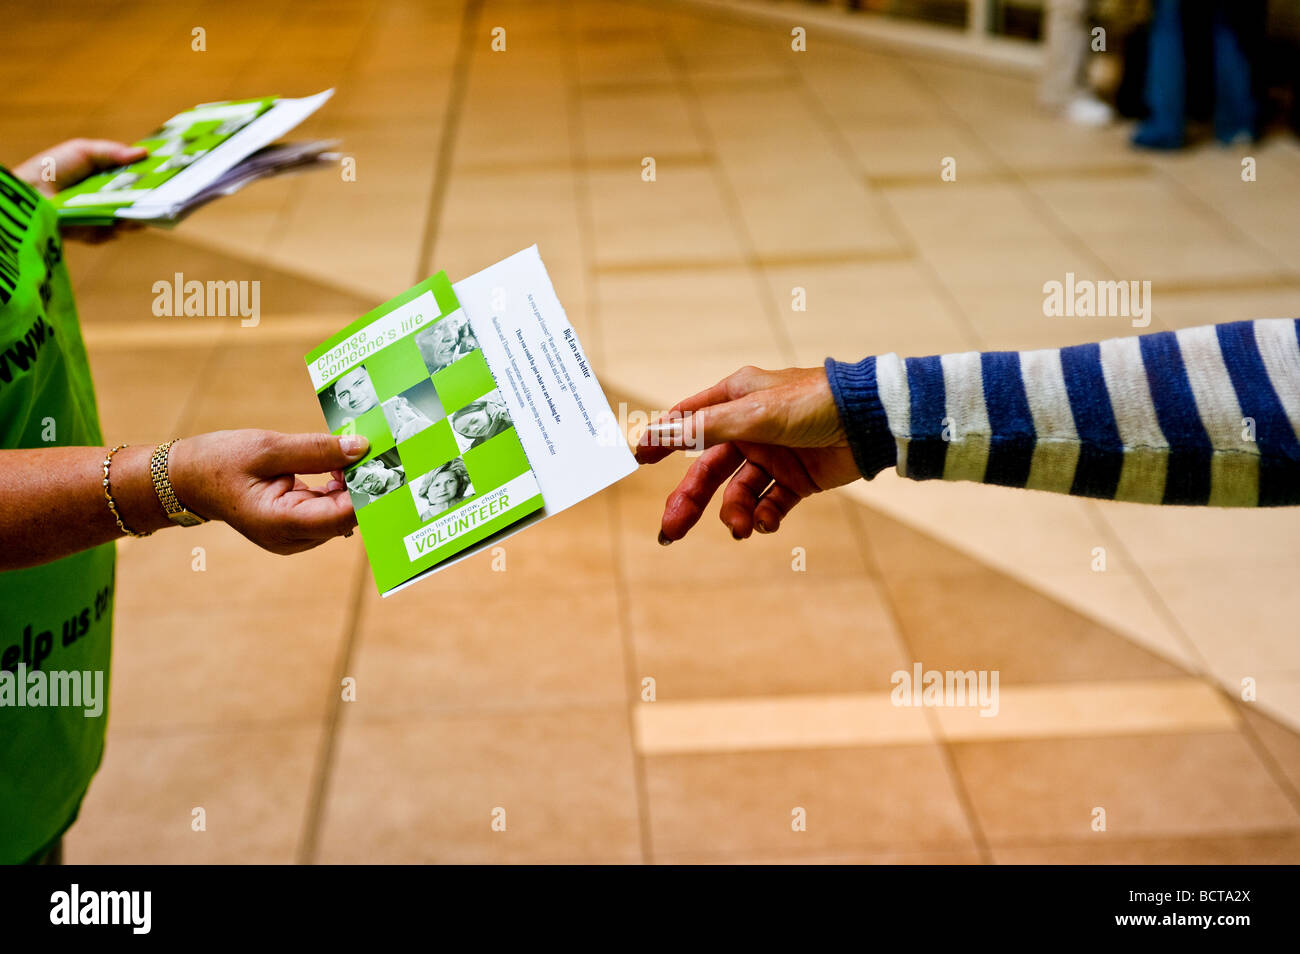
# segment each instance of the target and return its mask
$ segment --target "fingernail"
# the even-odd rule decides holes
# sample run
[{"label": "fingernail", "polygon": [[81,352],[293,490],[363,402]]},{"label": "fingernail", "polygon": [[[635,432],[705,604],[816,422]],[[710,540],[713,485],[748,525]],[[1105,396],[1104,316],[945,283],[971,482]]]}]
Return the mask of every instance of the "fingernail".
[{"label": "fingernail", "polygon": [[669,546],[673,541],[661,530],[658,535],[658,542],[660,546]]},{"label": "fingernail", "polygon": [[772,531],[768,524],[761,520],[755,522],[755,528],[757,532],[765,534],[772,532]]},{"label": "fingernail", "polygon": [[368,439],[362,435],[348,435],[340,438],[340,448],[344,455],[353,459],[361,457],[365,452],[369,445]]}]

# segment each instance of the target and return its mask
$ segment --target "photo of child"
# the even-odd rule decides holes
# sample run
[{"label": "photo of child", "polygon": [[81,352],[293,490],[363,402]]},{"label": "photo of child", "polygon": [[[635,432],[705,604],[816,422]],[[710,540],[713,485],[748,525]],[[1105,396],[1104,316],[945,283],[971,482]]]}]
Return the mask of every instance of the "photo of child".
[{"label": "photo of child", "polygon": [[452,413],[449,420],[461,452],[480,445],[514,426],[506,405],[499,392],[495,390]]},{"label": "photo of child", "polygon": [[426,474],[416,478],[410,485],[421,521],[427,521],[473,497],[474,491],[463,459],[456,458]]}]

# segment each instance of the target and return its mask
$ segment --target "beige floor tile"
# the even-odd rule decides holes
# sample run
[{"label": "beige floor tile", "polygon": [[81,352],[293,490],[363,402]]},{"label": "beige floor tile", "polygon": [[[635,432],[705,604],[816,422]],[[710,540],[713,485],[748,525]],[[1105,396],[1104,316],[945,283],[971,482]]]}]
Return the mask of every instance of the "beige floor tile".
[{"label": "beige floor tile", "polygon": [[1249,703],[1241,703],[1239,708],[1249,731],[1255,735],[1268,754],[1275,762],[1277,768],[1294,789],[1300,790],[1300,735],[1286,725]]},{"label": "beige floor tile", "polygon": [[801,853],[754,855],[745,854],[723,855],[672,854],[658,857],[656,863],[666,865],[681,864],[794,865],[977,865],[983,863],[980,852],[968,848],[963,850],[941,851],[892,851],[869,853],[835,853],[806,855]]},{"label": "beige floor tile", "polygon": [[948,159],[954,160],[958,181],[967,176],[979,176],[998,171],[1000,164],[990,159],[982,144],[959,124],[913,117],[911,121],[895,124],[876,121],[860,124],[841,124],[840,128],[850,144],[861,167],[869,177],[895,178],[928,183],[939,183]]},{"label": "beige floor tile", "polygon": [[[829,354],[844,360],[855,360],[869,354],[895,353],[913,355],[968,350],[976,345],[966,324],[936,284],[935,279],[918,260],[905,260],[764,268],[764,274],[802,366],[818,364]],[[797,289],[802,289],[804,311],[794,311]]]},{"label": "beige floor tile", "polygon": [[1284,271],[1260,251],[1244,246],[1236,236],[1180,238],[1175,245],[1165,236],[1133,234],[1107,236],[1103,239],[1089,239],[1090,246],[1116,276],[1128,280],[1153,281],[1153,294],[1160,294],[1162,285],[1174,287],[1187,284],[1197,287],[1209,281],[1275,281]]},{"label": "beige floor tile", "polygon": [[741,262],[741,253],[711,170],[694,165],[674,166],[671,162],[656,166],[656,180],[651,182],[641,180],[641,158],[632,158],[624,170],[593,170],[588,177],[596,244],[595,263],[597,267],[669,262],[686,265],[701,261]]},{"label": "beige floor tile", "polygon": [[290,559],[261,550],[228,526],[214,522],[203,526],[159,533],[149,538],[120,543],[115,600],[121,626],[125,626],[130,614],[155,612],[167,606],[185,606],[197,614],[235,610],[254,612],[269,606],[295,609],[303,626],[331,628],[360,581],[369,588],[371,580],[361,575],[362,548],[358,537],[334,540]]},{"label": "beige floor tile", "polygon": [[1115,864],[1120,865],[1220,865],[1296,864],[1300,857],[1300,835],[1293,831],[1284,831],[1228,836],[1180,836],[1176,838],[1148,838],[1140,839],[1116,838],[1104,833],[1095,834],[1094,840],[1026,845],[996,845],[992,850],[994,863],[1021,865],[1064,864],[1077,865]]},{"label": "beige floor tile", "polygon": [[1300,595],[1294,587],[1294,559],[1281,559],[1249,566],[1215,564],[1151,567],[1147,573],[1174,617],[1208,661],[1211,669],[1230,685],[1237,685],[1244,676],[1259,678],[1273,672],[1300,672],[1300,649],[1294,637],[1294,621],[1300,608]]},{"label": "beige floor tile", "polygon": [[[944,182],[939,179],[939,162],[934,162],[934,184],[884,189],[885,199],[914,241],[923,248],[938,244],[959,244],[968,247],[987,246],[991,243],[1035,245],[1054,239],[1050,226],[1044,222],[1020,190],[1009,184],[978,179],[968,182],[962,181],[962,164],[958,161],[956,182]],[[1000,277],[995,273],[985,277],[994,282]]]},{"label": "beige floor tile", "polygon": [[336,679],[349,618],[348,606],[340,599],[332,601],[332,623],[306,619],[297,609],[258,607],[198,614],[163,608],[120,612],[115,628],[112,715],[114,728],[159,730],[259,726],[275,727],[320,723],[339,690]]},{"label": "beige floor tile", "polygon": [[931,724],[922,708],[895,705],[888,692],[868,692],[852,694],[812,694],[681,701],[664,700],[642,701],[633,711],[637,750],[647,756],[837,748],[922,743],[935,741]]},{"label": "beige floor tile", "polygon": [[[358,700],[351,710],[357,720],[365,722],[418,712],[536,709],[623,703],[627,695],[616,585],[609,571],[585,577],[580,602],[578,589],[522,583],[508,571],[492,575],[501,582],[494,590],[469,599],[463,587],[435,588],[428,585],[386,599],[368,598],[352,663],[357,678]],[[568,576],[568,568],[557,561],[550,566],[555,575]],[[467,574],[458,567],[444,574],[457,580]],[[483,613],[485,601],[497,607],[489,616]],[[528,638],[522,641],[515,635],[527,632]]]},{"label": "beige floor tile", "polygon": [[[1263,673],[1255,679],[1258,708],[1265,714],[1279,721],[1291,731],[1295,731],[1300,722],[1300,673],[1292,672]],[[1239,681],[1235,686],[1227,685],[1225,680],[1225,687],[1236,696],[1241,696],[1244,687]]]},{"label": "beige floor tile", "polygon": [[[635,642],[637,679],[654,678],[660,699],[671,700],[702,697],[888,691],[891,674],[908,664],[887,608],[875,587],[868,581],[818,583],[793,576],[789,583],[769,583],[758,591],[751,585],[657,583],[631,590],[629,616]],[[699,619],[699,627],[684,622]]]},{"label": "beige floor tile", "polygon": [[[254,730],[214,730],[161,735],[110,732],[104,764],[92,785],[78,821],[65,838],[65,860],[72,864],[288,864],[296,861],[320,739],[319,728],[258,728]],[[203,808],[205,831],[193,831],[195,808]]]},{"label": "beige floor tile", "polygon": [[834,495],[815,496],[802,502],[788,515],[777,535],[756,534],[737,542],[717,517],[718,503],[714,503],[688,535],[665,548],[656,541],[665,500],[686,471],[689,459],[678,455],[643,468],[616,488],[620,555],[627,572],[633,600],[650,599],[661,584],[706,587],[725,583],[756,588],[801,586],[805,583],[861,583],[867,570],[858,544],[846,524],[841,501]]},{"label": "beige floor tile", "polygon": [[1134,679],[1171,676],[1178,672],[1169,663],[1082,615],[1007,576],[985,568],[946,575],[937,574],[892,578],[890,570],[883,570],[894,610],[910,651],[928,670],[999,670],[1004,684],[1029,684],[1045,682],[1094,681],[1107,678]]},{"label": "beige floor tile", "polygon": [[[973,847],[962,810],[936,746],[914,745],[849,749],[647,757],[644,767],[655,858],[685,854],[723,856],[745,853],[782,858],[850,851],[943,850]],[[792,830],[798,808],[802,810],[807,830]]]},{"label": "beige floor tile", "polygon": [[[328,863],[374,862],[419,863],[637,862],[641,856],[626,713],[622,707],[601,707],[558,713],[536,712],[506,717],[424,720],[363,724],[349,721],[343,728],[320,841],[320,861]],[[493,830],[494,817],[504,819],[505,831]]]},{"label": "beige floor tile", "polygon": [[156,443],[174,436],[184,409],[194,392],[196,371],[209,360],[213,347],[183,349],[178,351],[168,348],[142,348],[131,350],[96,349],[88,344],[98,401],[101,425],[106,442]]},{"label": "beige floor tile", "polygon": [[[881,205],[870,197],[863,186],[854,186],[850,177],[839,169],[812,176],[813,182],[804,181],[807,169],[798,177],[777,169],[754,175],[752,168],[740,173],[732,162],[727,167],[733,178],[740,216],[755,251],[761,261],[816,260],[824,256],[833,259],[856,255],[901,255],[906,249],[903,238],[897,233]],[[756,163],[749,156],[743,161],[747,168]]]},{"label": "beige floor tile", "polygon": [[1024,686],[993,684],[990,677],[981,687],[972,682],[953,685],[954,706],[936,707],[935,714],[942,738],[952,741],[1113,736],[1173,733],[1229,731],[1238,728],[1240,719],[1231,702],[1213,684],[1196,678],[1172,678]]},{"label": "beige floor tile", "polygon": [[617,92],[584,96],[581,101],[582,136],[583,148],[588,160],[615,160],[640,162],[644,156],[662,154],[701,154],[707,151],[692,122],[687,105],[677,90],[668,88]]},{"label": "beige floor tile", "polygon": [[[635,353],[646,347],[676,346],[684,352],[712,352],[737,362],[753,347],[780,347],[782,342],[775,335],[753,271],[739,266],[720,269],[598,273],[595,278],[596,300],[601,317],[603,345],[610,352]],[[701,382],[700,389],[713,382]]]},{"label": "beige floor tile", "polygon": [[[957,768],[986,835],[993,846],[1029,839],[1066,839],[1086,842],[1091,839],[1238,834],[1300,829],[1300,816],[1241,733],[1230,732],[1204,734],[959,744],[952,747]],[[1094,809],[1105,810],[1106,833],[1092,831]]]}]

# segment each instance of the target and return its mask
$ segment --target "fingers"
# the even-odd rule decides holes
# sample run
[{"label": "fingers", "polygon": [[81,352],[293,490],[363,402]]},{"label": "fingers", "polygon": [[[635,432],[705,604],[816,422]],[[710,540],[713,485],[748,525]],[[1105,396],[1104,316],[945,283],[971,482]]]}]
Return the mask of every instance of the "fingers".
[{"label": "fingers", "polygon": [[368,439],[361,435],[335,435],[319,433],[285,434],[267,432],[262,451],[257,460],[259,472],[266,476],[283,474],[320,473],[339,471],[351,465],[363,457],[369,446]]},{"label": "fingers", "polygon": [[796,453],[787,448],[744,442],[735,442],[707,450],[688,470],[682,481],[667,500],[659,540],[665,545],[684,536],[699,520],[712,497],[727,478],[732,477],[723,495],[718,515],[735,539],[745,539],[755,531],[769,533],[776,531],[789,511],[802,499],[817,492],[818,488]]},{"label": "fingers", "polygon": [[784,518],[795,505],[803,498],[792,490],[778,483],[773,483],[761,497],[753,513],[754,529],[761,533],[771,533],[776,531]]},{"label": "fingers", "polygon": [[[706,389],[681,401],[642,434],[634,451],[638,463],[655,463],[682,447],[701,447],[694,440],[699,428],[692,429],[689,423],[701,409],[726,403],[771,385],[779,376],[779,372],[770,372],[751,366],[746,366]],[[675,443],[670,439],[675,430],[685,432]],[[673,424],[681,425],[674,429]]]},{"label": "fingers", "polygon": [[73,141],[79,153],[86,158],[95,169],[101,169],[128,164],[143,158],[148,154],[146,149],[110,140],[96,139],[81,139]]},{"label": "fingers", "polygon": [[785,414],[780,402],[771,400],[767,392],[759,391],[725,403],[700,408],[683,419],[652,425],[638,446],[636,455],[639,463],[653,463],[675,450],[709,448],[735,441],[758,443],[781,443]]},{"label": "fingers", "polygon": [[750,536],[754,528],[754,512],[760,497],[772,482],[771,475],[751,461],[746,461],[732,477],[723,494],[719,518],[731,531],[733,538],[740,540]]},{"label": "fingers", "polygon": [[658,542],[665,545],[682,538],[697,523],[715,492],[744,460],[740,450],[732,445],[724,445],[707,451],[694,461],[679,484],[666,500]]},{"label": "fingers", "polygon": [[294,541],[314,545],[333,537],[348,534],[356,524],[356,517],[349,494],[345,491],[336,491],[328,493],[303,495],[292,503],[289,514]]}]

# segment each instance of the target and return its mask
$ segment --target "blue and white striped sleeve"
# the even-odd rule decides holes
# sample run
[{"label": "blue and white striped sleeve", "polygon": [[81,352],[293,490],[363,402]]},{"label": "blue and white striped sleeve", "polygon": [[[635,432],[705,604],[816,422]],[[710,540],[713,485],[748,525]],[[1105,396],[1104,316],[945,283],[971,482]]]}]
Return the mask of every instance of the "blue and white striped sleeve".
[{"label": "blue and white striped sleeve", "polygon": [[1114,339],[1058,349],[1017,352],[975,352],[902,359],[893,353],[850,364],[827,359],[827,375],[859,469],[868,479],[889,465],[911,479],[966,480],[1094,497],[1151,503],[1247,507],[1300,505],[1300,319],[1263,319]]}]

